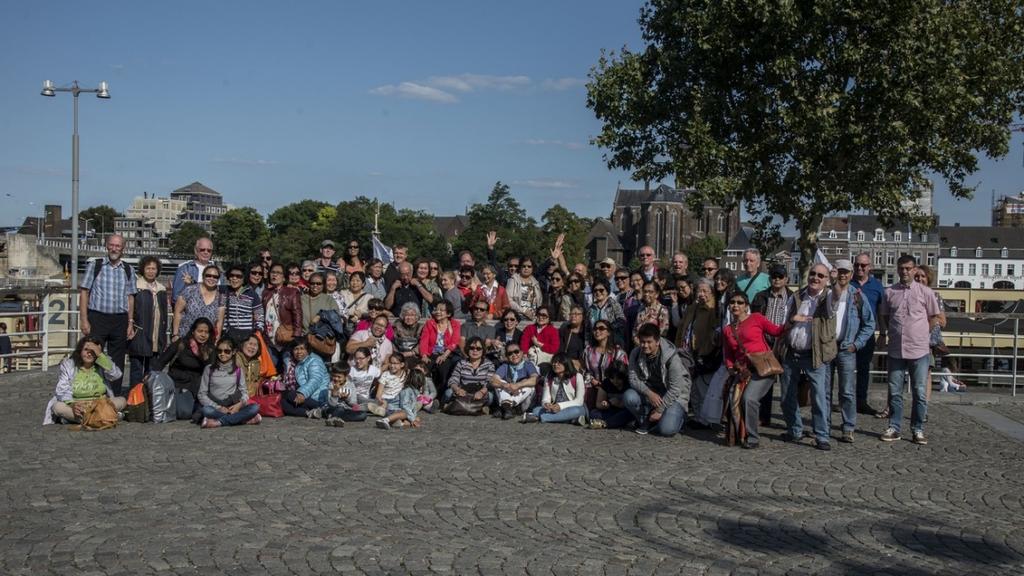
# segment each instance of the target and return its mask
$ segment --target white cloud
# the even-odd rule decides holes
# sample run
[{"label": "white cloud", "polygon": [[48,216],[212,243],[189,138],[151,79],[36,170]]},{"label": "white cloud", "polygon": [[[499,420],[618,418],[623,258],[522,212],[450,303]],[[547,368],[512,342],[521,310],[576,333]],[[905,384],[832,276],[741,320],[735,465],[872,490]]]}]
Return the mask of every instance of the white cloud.
[{"label": "white cloud", "polygon": [[562,77],[564,78],[550,79],[546,79],[541,83],[541,87],[546,90],[559,91],[564,91],[578,86],[582,86],[586,84],[586,79],[570,77]]},{"label": "white cloud", "polygon": [[537,146],[556,146],[565,148],[571,150],[576,150],[584,148],[584,144],[577,142],[570,142],[559,140],[533,139],[529,139],[523,142],[528,145]]},{"label": "white cloud", "polygon": [[522,88],[530,86],[532,80],[527,76],[504,76],[469,74],[463,74],[455,76],[439,76],[431,77],[427,80],[427,84],[434,87],[447,89],[462,92],[472,92],[478,90],[497,90],[501,91],[516,88]]},{"label": "white cloud", "polygon": [[279,162],[275,160],[251,159],[227,158],[218,158],[220,157],[211,159],[211,162],[218,164],[242,166],[271,166],[279,164]]},{"label": "white cloud", "polygon": [[578,187],[578,183],[572,180],[568,180],[545,178],[534,178],[536,179],[516,180],[511,182],[512,185],[520,186],[528,188],[545,189],[573,189]]},{"label": "white cloud", "polygon": [[443,103],[454,103],[458,101],[457,97],[450,93],[437,88],[412,82],[403,82],[397,85],[384,85],[370,90],[371,94],[386,96],[396,95],[400,97],[425,100]]}]

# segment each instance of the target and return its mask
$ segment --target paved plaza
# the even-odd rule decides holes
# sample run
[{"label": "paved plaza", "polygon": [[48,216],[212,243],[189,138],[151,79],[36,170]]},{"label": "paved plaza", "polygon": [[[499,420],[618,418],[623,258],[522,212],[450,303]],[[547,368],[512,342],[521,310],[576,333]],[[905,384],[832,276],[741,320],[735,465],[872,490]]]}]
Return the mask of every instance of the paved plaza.
[{"label": "paved plaza", "polygon": [[[426,417],[423,429],[385,432],[364,423],[333,430],[316,421],[287,418],[231,429],[202,430],[190,424],[125,424],[112,431],[85,433],[39,423],[57,372],[0,376],[1,449],[0,566],[1,575],[294,574],[528,574],[532,575],[779,574],[886,574],[899,575],[1024,574],[1024,445],[951,404],[937,404],[931,409],[928,446],[877,441],[884,422],[866,418],[853,446],[835,443],[830,453],[779,441],[780,427],[767,430],[759,451],[726,448],[712,433],[691,433],[669,439],[612,431],[592,431],[569,425],[522,424],[488,418]],[[997,406],[971,406],[1020,425],[1024,410],[1005,401]]]}]

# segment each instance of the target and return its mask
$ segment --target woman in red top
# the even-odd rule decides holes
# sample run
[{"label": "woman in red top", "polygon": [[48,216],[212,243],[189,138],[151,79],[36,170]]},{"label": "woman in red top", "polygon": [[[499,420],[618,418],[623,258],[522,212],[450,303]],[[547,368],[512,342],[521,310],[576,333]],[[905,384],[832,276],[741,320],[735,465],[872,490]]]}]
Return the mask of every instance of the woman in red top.
[{"label": "woman in red top", "polygon": [[528,351],[528,358],[539,367],[550,362],[552,356],[560,350],[560,340],[558,331],[550,322],[550,309],[543,305],[537,308],[535,313],[536,321],[525,328],[520,343],[521,349]]},{"label": "woman in red top", "polygon": [[728,305],[733,322],[724,329],[724,362],[733,380],[733,385],[742,388],[746,384],[741,396],[734,394],[730,396],[731,405],[730,410],[732,414],[742,413],[746,428],[747,438],[743,444],[744,448],[757,448],[759,440],[758,429],[760,402],[771,388],[775,376],[761,377],[752,372],[746,355],[761,352],[771,351],[765,340],[765,334],[778,337],[784,333],[784,327],[775,325],[760,313],[751,313],[748,298],[742,291],[735,291],[729,296]]},{"label": "woman in red top", "polygon": [[448,379],[460,359],[458,352],[458,347],[461,337],[461,323],[452,317],[454,310],[452,303],[446,300],[442,300],[434,305],[431,318],[426,321],[421,332],[419,347],[422,362],[428,369],[437,389],[437,397],[442,398],[447,386]]}]

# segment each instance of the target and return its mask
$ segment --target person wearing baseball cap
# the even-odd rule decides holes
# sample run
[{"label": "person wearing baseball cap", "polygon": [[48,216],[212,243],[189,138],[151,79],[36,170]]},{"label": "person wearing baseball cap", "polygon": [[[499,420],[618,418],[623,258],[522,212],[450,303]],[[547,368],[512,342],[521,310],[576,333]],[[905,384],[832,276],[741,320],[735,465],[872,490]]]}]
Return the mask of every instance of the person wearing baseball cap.
[{"label": "person wearing baseball cap", "polygon": [[320,245],[320,257],[315,260],[317,271],[322,273],[327,272],[339,272],[333,257],[336,251],[334,242],[329,239],[324,239]]},{"label": "person wearing baseball cap", "polygon": [[850,443],[854,441],[857,411],[856,375],[857,351],[864,347],[875,331],[876,322],[874,312],[868,299],[864,298],[859,289],[850,285],[854,268],[852,261],[845,259],[835,260],[834,267],[837,275],[834,283],[826,298],[826,302],[834,314],[836,331],[837,355],[833,362],[836,369],[842,421],[841,442]]}]

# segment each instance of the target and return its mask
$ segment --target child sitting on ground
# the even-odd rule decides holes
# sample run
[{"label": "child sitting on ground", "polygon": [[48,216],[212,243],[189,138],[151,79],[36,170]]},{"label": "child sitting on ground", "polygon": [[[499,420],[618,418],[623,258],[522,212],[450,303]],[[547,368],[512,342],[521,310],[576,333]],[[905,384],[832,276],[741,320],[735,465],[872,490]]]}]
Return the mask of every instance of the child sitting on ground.
[{"label": "child sitting on ground", "polygon": [[428,367],[418,359],[414,358],[410,358],[408,362],[410,366],[410,385],[418,391],[416,401],[418,408],[428,413],[433,413],[436,407],[437,402],[436,398],[437,394],[436,387],[431,377],[428,372]]},{"label": "child sitting on ground", "polygon": [[[425,394],[425,379],[422,372],[406,368],[404,359],[393,356],[389,361],[389,374],[401,373],[402,387],[395,398],[384,403],[384,417],[377,421],[376,426],[383,429],[402,428],[407,424],[418,429],[421,423],[417,415],[421,405],[419,398]],[[382,374],[381,381],[381,388],[387,393],[387,378]],[[399,361],[402,366],[398,366]]]},{"label": "child sitting on ground", "polygon": [[351,422],[364,421],[368,415],[356,401],[357,392],[354,385],[348,378],[350,368],[344,361],[331,365],[331,386],[327,401],[327,405],[321,409],[327,426],[342,427],[346,421]]}]

